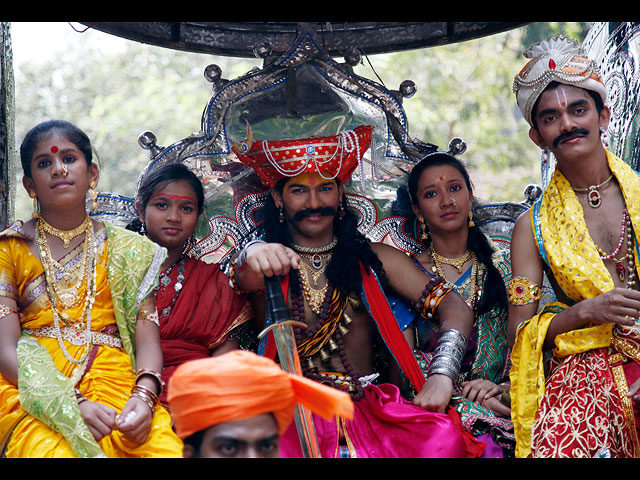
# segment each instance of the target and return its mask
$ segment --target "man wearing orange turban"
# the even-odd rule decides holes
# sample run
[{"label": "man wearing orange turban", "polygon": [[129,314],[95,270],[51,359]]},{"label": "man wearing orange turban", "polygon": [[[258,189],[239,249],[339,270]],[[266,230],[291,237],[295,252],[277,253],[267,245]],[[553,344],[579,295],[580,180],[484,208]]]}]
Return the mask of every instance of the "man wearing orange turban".
[{"label": "man wearing orange turban", "polygon": [[191,361],[180,366],[169,381],[168,399],[177,434],[185,443],[185,456],[279,456],[278,438],[291,424],[296,403],[300,403],[322,417],[330,420],[335,416],[353,418],[353,404],[348,394],[326,386],[300,376],[287,373],[271,360],[246,351],[234,350],[224,355]]}]

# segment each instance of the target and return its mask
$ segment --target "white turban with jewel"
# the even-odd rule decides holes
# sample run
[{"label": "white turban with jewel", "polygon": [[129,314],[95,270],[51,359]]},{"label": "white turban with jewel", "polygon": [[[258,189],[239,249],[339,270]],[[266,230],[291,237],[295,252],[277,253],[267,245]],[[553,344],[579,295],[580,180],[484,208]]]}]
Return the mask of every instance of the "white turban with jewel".
[{"label": "white turban with jewel", "polygon": [[557,35],[533,45],[524,53],[524,57],[531,59],[514,79],[513,90],[516,95],[517,103],[526,121],[532,126],[532,110],[538,98],[547,86],[554,81],[564,84],[578,87],[597,92],[605,105],[607,94],[606,87],[600,77],[599,67],[595,61],[589,59],[576,41],[563,35]]}]

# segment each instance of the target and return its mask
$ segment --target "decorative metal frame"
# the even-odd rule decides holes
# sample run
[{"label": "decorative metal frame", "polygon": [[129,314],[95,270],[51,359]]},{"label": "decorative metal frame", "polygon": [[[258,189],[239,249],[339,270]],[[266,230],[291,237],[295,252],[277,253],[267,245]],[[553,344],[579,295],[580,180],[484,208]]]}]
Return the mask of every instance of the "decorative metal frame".
[{"label": "decorative metal frame", "polygon": [[[233,80],[225,80],[216,64],[205,68],[205,78],[213,85],[213,93],[203,111],[200,131],[167,146],[160,145],[152,132],[144,132],[139,138],[139,145],[149,151],[150,160],[140,175],[138,184],[147,173],[167,163],[181,162],[189,166],[203,182],[208,213],[204,215],[196,230],[197,244],[190,254],[210,262],[225,262],[242,241],[250,238],[255,232],[255,210],[261,207],[267,194],[252,170],[238,162],[229,146],[242,140],[232,121],[238,122],[238,111],[243,102],[260,101],[277,89],[287,88],[296,80],[296,72],[309,71],[322,82],[320,88],[332,93],[348,104],[355,115],[340,127],[346,130],[364,122],[375,126],[374,139],[367,155],[354,175],[359,181],[346,186],[350,205],[360,214],[359,230],[373,241],[386,241],[409,253],[416,253],[422,245],[404,231],[404,220],[399,217],[385,217],[384,204],[399,185],[406,183],[406,173],[426,154],[438,150],[438,146],[410,138],[408,122],[401,102],[415,93],[415,85],[409,80],[402,83],[397,91],[391,91],[377,83],[355,74],[352,67],[360,61],[359,52],[349,51],[344,63],[339,63],[323,50],[313,33],[308,31],[302,33],[284,54],[276,58],[270,57],[270,51],[264,51],[265,66],[261,69],[257,67]],[[474,207],[474,217],[489,229],[509,234],[516,217],[532,202],[516,203],[504,202]],[[124,225],[136,217],[135,199],[102,192],[98,198],[100,208],[91,215]],[[447,146],[452,154],[461,155],[467,147],[461,139],[455,139]]]},{"label": "decorative metal frame", "polygon": [[611,118],[607,132],[610,140],[608,149],[624,160],[635,170],[639,170],[640,156],[640,116],[638,115],[640,107],[640,22],[601,22],[593,25],[583,43],[583,48],[589,56],[597,60],[601,67],[601,73],[608,91],[608,103],[611,110]]}]

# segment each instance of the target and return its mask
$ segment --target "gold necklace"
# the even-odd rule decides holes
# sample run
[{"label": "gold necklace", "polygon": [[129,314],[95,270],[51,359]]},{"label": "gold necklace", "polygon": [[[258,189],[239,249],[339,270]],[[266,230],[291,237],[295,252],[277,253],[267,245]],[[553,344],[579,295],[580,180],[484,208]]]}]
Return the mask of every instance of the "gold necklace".
[{"label": "gold necklace", "polygon": [[431,247],[432,257],[434,260],[434,266],[436,263],[441,263],[453,266],[457,269],[458,273],[461,273],[463,265],[472,257],[472,252],[468,249],[462,256],[455,258],[451,258],[445,257],[439,254],[434,250],[432,244]]},{"label": "gold necklace", "polygon": [[335,236],[332,241],[328,244],[323,246],[317,247],[307,247],[294,244],[291,244],[291,248],[298,253],[317,254],[330,252],[337,244],[338,240]]},{"label": "gold necklace", "polygon": [[[442,278],[453,287],[460,296],[464,299],[464,291],[470,282],[469,297],[464,301],[473,309],[481,295],[481,282],[479,282],[480,267],[480,263],[473,251],[467,251],[463,256],[456,259],[451,259],[441,256],[433,248],[432,243],[429,248],[430,255],[433,263],[432,271],[438,276]],[[472,270],[469,278],[459,286],[454,283],[447,280],[444,272],[439,263],[444,263],[452,265],[458,269],[458,273],[461,273],[462,265],[470,258],[472,258]],[[458,265],[446,261],[458,261],[465,259]]]},{"label": "gold necklace", "polygon": [[[304,296],[312,311],[318,315],[320,315],[322,306],[323,305],[328,287],[328,282],[325,282],[325,286],[321,288],[317,288],[318,281],[321,274],[323,274],[325,269],[323,268],[318,272],[311,271],[309,266],[303,261],[299,264],[299,274],[302,285]],[[308,277],[309,273],[311,275],[314,281],[314,285],[312,286]]]},{"label": "gold necklace", "polygon": [[[51,267],[51,256],[43,226],[38,218],[36,229],[38,252],[43,265],[46,288],[52,310],[55,331],[59,346],[67,360],[77,365],[72,375],[75,384],[83,370],[83,364],[87,360],[91,345],[91,320],[92,308],[95,300],[97,280],[96,276],[97,270],[96,260],[97,254],[96,240],[93,235],[92,223],[89,223],[88,234],[90,247],[88,247],[89,259],[88,263],[91,272],[86,271],[86,284],[84,314],[86,320],[85,341],[85,349],[79,360],[74,358],[65,347],[60,326],[60,319],[69,326],[72,320],[68,314],[59,312],[54,289],[56,282]],[[82,322],[78,322],[74,325],[77,329],[82,328]]]},{"label": "gold necklace", "polygon": [[[69,309],[77,305],[80,299],[77,294],[85,278],[89,277],[89,263],[90,251],[92,247],[92,228],[87,229],[85,233],[85,239],[81,264],[72,267],[67,271],[58,262],[53,259],[43,227],[38,220],[37,230],[38,234],[38,244],[41,251],[41,258],[45,272],[49,274],[49,279],[48,288],[52,289],[57,301],[65,309]],[[71,277],[75,270],[80,270],[79,277],[77,280],[69,285]],[[62,278],[58,282],[57,275],[59,271]]]},{"label": "gold necklace", "polygon": [[332,252],[322,254],[318,253],[314,254],[307,254],[299,252],[300,256],[308,259],[312,267],[316,270],[320,270],[324,271],[324,269],[330,261],[332,256]]},{"label": "gold necklace", "polygon": [[598,189],[605,185],[614,177],[612,173],[606,180],[601,183],[596,185],[592,185],[586,188],[579,188],[571,187],[576,192],[588,192],[587,197],[588,203],[590,207],[594,208],[598,208],[601,204],[601,195]]},{"label": "gold necklace", "polygon": [[59,238],[63,241],[63,247],[68,248],[71,240],[76,237],[83,233],[85,233],[91,220],[88,214],[85,219],[78,227],[71,230],[64,230],[58,229],[47,223],[41,215],[39,220],[42,222],[42,227],[45,232],[55,236]]}]

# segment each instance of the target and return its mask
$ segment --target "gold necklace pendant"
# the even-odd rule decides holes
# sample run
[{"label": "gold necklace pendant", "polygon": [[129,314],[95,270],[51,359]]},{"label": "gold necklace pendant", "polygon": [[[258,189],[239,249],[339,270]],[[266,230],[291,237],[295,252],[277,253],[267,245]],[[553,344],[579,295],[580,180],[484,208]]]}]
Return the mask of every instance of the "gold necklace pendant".
[{"label": "gold necklace pendant", "polygon": [[[309,266],[305,262],[301,262],[300,265],[299,275],[302,285],[304,296],[312,311],[318,315],[320,315],[322,306],[323,305],[328,287],[328,283],[326,281],[324,287],[320,288],[317,287],[320,275],[325,271],[315,272],[311,271]],[[315,284],[312,286],[307,275],[311,275]]]},{"label": "gold necklace pendant", "polygon": [[87,215],[84,221],[77,227],[71,230],[64,230],[58,229],[47,223],[45,219],[41,217],[39,218],[39,222],[42,222],[42,227],[46,233],[48,233],[59,238],[63,241],[63,247],[68,248],[71,240],[76,237],[86,232],[88,226],[91,221],[90,217]]},{"label": "gold necklace pendant", "polygon": [[468,250],[461,257],[455,258],[451,258],[445,257],[441,255],[436,252],[431,247],[432,255],[434,261],[434,265],[437,263],[441,263],[453,266],[457,269],[458,273],[461,273],[463,265],[471,258],[472,252]]},{"label": "gold necklace pendant", "polygon": [[587,188],[573,188],[574,192],[587,192],[587,199],[588,203],[591,208],[598,208],[601,204],[601,195],[598,189],[607,184],[611,180],[614,178],[612,173],[606,180],[601,183],[596,185],[592,185]]},{"label": "gold necklace pendant", "polygon": [[325,272],[324,270],[330,261],[332,256],[331,252],[323,254],[316,253],[312,254],[299,253],[300,256],[309,260],[311,266],[317,271]]}]

